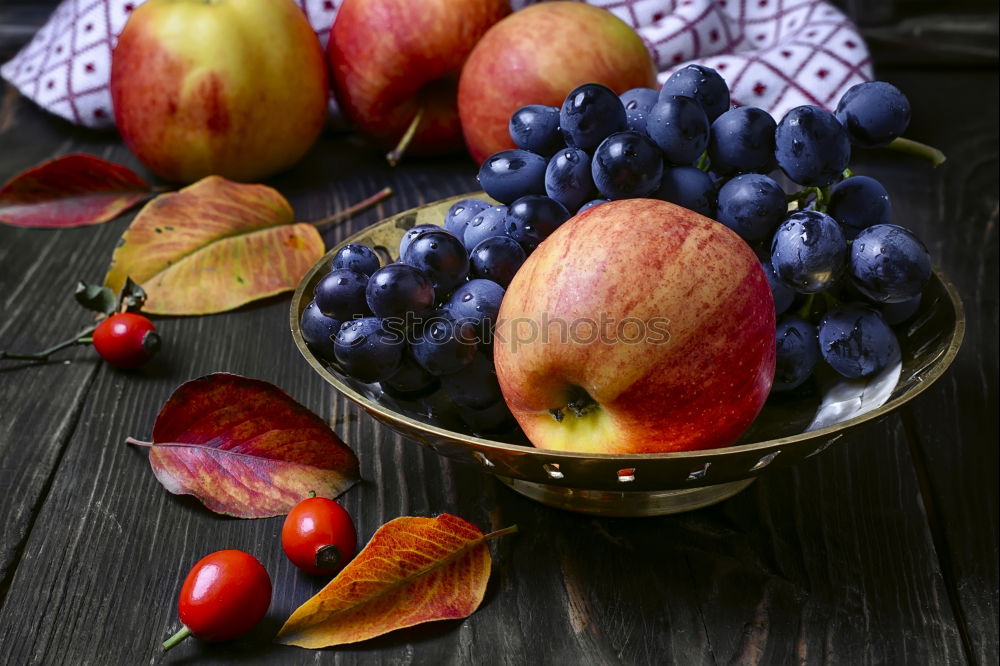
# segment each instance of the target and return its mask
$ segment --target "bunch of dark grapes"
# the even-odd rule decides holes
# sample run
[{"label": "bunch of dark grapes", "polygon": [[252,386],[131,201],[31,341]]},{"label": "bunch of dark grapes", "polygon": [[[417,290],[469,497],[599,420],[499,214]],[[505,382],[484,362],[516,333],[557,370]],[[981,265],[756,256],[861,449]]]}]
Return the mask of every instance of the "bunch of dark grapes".
[{"label": "bunch of dark grapes", "polygon": [[[517,148],[494,153],[482,163],[477,179],[492,201],[465,198],[450,207],[441,226],[424,224],[409,229],[400,242],[399,261],[383,266],[371,248],[348,244],[337,253],[301,318],[301,334],[314,351],[364,383],[377,383],[391,396],[418,400],[433,421],[454,413],[474,433],[497,433],[513,424],[497,383],[491,350],[492,334],[505,289],[527,256],[569,217],[612,200],[642,197],[666,200],[713,218],[734,230],[754,248],[771,285],[777,314],[775,391],[798,388],[822,361],[847,378],[868,377],[898,357],[899,349],[892,327],[913,315],[931,271],[927,250],[912,232],[890,223],[891,209],[886,190],[876,181],[847,171],[852,146],[886,146],[903,132],[909,120],[909,102],[895,87],[883,82],[864,83],[847,90],[834,114],[815,106],[797,106],[778,123],[765,111],[752,107],[731,108],[728,87],[715,70],[694,64],[673,74],[660,90],[632,89],[619,96],[600,84],[585,84],[571,91],[560,108],[529,104],[512,114],[508,129]],[[777,181],[779,171],[800,188],[788,193]]]},{"label": "bunch of dark grapes", "polygon": [[[383,266],[376,252],[365,246],[350,244],[340,249],[332,259],[329,272],[314,286],[313,299],[302,313],[300,328],[303,338],[317,354],[338,366],[345,373],[365,383],[379,383],[385,393],[405,403],[416,405],[432,422],[464,427],[475,433],[497,433],[507,430],[514,422],[500,392],[492,360],[492,333],[505,288],[526,257],[520,244],[509,237],[491,237],[487,231],[494,224],[503,225],[505,218],[490,218],[493,206],[486,201],[467,199],[452,205],[444,220],[444,227],[424,224],[413,227],[401,239],[398,261]],[[479,233],[484,239],[467,246]],[[478,229],[464,233],[473,222]]]},{"label": "bunch of dark grapes", "polygon": [[[854,175],[847,169],[853,146],[884,147],[901,135],[910,120],[909,103],[900,91],[886,82],[861,83],[845,92],[834,114],[814,105],[792,108],[777,124],[768,112],[755,107],[731,107],[726,81],[713,69],[693,64],[674,73],[659,91],[640,87],[619,95],[599,84],[584,84],[568,94],[561,108],[529,104],[512,114],[508,129],[517,148],[492,154],[481,166],[478,179],[485,192],[501,204],[480,217],[485,226],[469,225],[475,242],[489,235],[515,240],[528,253],[564,220],[589,208],[616,199],[646,197],[666,200],[713,218],[735,231],[756,250],[773,289],[777,314],[775,391],[800,387],[821,361],[848,378],[868,377],[894,360],[900,351],[892,327],[914,314],[932,269],[926,248],[910,230],[891,224],[891,206],[885,189],[874,179]],[[786,191],[778,181],[790,182],[795,191]]]}]

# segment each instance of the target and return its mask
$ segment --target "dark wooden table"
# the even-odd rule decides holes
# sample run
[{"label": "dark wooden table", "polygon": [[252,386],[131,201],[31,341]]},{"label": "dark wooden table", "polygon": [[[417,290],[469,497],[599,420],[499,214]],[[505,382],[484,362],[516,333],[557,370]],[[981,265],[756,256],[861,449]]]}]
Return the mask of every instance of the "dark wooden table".
[{"label": "dark wooden table", "polygon": [[[719,505],[681,515],[640,519],[601,519],[549,509],[517,495],[479,469],[450,461],[392,433],[336,394],[300,357],[288,332],[288,295],[215,316],[157,319],[166,347],[154,364],[138,372],[115,371],[83,347],[45,364],[5,362],[0,369],[0,664],[299,663],[624,664],[995,664],[998,656],[998,477],[997,360],[998,303],[998,97],[996,61],[909,64],[893,49],[877,74],[901,87],[914,104],[911,137],[943,148],[949,161],[937,170],[911,157],[882,151],[857,154],[851,168],[882,180],[893,199],[896,222],[917,230],[963,297],[968,321],[965,343],[952,369],[916,401],[795,468],[767,473],[743,493]],[[159,407],[178,384],[212,371],[233,372],[273,382],[325,418],[359,455],[365,481],[342,497],[364,540],[394,516],[454,513],[483,528],[517,523],[522,531],[493,545],[494,566],[485,601],[470,619],[411,628],[354,646],[315,652],[270,643],[283,618],[321,587],[288,564],[278,542],[282,518],[246,521],[219,517],[162,489],[149,470],[146,452],[124,445],[126,436],[147,437]],[[0,349],[36,349],[69,335],[88,321],[71,297],[76,280],[101,281],[113,247],[133,215],[106,224],[64,231],[23,230],[0,225]],[[407,160],[394,170],[354,135],[328,132],[300,165],[270,182],[290,199],[300,220],[318,219],[390,184],[397,194],[383,204],[323,233],[328,246],[388,214],[477,187],[470,159]],[[222,548],[243,548],[263,560],[276,586],[267,620],[247,638],[212,646],[192,640],[163,655],[159,643],[177,628],[175,597],[187,569],[204,554]],[[55,154],[90,152],[146,173],[114,135],[85,132],[53,119],[6,87],[0,89],[0,181]]]}]

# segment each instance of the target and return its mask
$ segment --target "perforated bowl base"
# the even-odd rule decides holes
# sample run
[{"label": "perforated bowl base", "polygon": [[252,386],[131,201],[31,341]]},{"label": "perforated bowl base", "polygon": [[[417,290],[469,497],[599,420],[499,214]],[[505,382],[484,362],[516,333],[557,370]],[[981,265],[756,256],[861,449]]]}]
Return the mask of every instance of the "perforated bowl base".
[{"label": "perforated bowl base", "polygon": [[519,494],[551,507],[594,515],[617,517],[640,517],[672,514],[694,510],[726,500],[744,490],[754,482],[754,478],[690,489],[638,492],[634,491],[616,492],[574,489],[511,478],[498,475],[498,479]]}]

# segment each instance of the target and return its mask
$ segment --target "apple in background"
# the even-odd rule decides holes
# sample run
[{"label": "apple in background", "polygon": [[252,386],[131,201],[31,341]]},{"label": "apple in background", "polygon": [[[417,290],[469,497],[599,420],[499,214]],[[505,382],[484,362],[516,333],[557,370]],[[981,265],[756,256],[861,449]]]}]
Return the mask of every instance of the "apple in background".
[{"label": "apple in background", "polygon": [[459,85],[458,104],[462,128],[469,151],[477,162],[498,151],[516,147],[508,133],[508,122],[514,111],[530,103],[559,107],[572,89],[586,83],[600,83],[620,94],[631,88],[657,86],[655,65],[643,41],[633,29],[608,11],[579,2],[544,2],[513,13],[489,30],[472,51],[463,70]]},{"label": "apple in background", "polygon": [[155,173],[170,181],[191,182],[211,174],[244,181],[257,180],[290,167],[307,152],[324,127],[328,106],[328,84],[322,48],[302,11],[290,0],[150,0],[133,11],[113,52],[110,84],[116,123],[127,146]]},{"label": "apple in background", "polygon": [[332,86],[339,107],[351,124],[382,148],[391,148],[399,142],[422,107],[422,116],[406,151],[415,154],[440,154],[462,150],[463,144],[456,101],[459,72],[472,48],[489,28],[510,12],[509,0],[345,0],[339,9],[330,33],[328,52]]},{"label": "apple in background", "polygon": [[769,393],[775,368],[775,311],[767,280],[752,249],[727,227],[674,204],[652,199],[628,199],[596,206],[564,223],[529,256],[507,289],[499,314],[494,349],[495,366],[504,398],[529,439],[536,447],[585,453],[654,453],[711,448],[732,444],[757,416]]}]

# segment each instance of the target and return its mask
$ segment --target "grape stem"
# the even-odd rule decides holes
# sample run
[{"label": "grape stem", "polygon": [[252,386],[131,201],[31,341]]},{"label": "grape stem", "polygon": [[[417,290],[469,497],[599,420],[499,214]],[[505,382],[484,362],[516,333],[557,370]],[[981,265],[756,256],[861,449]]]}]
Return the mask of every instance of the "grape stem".
[{"label": "grape stem", "polygon": [[695,167],[704,172],[706,172],[709,170],[710,164],[707,151],[704,151],[700,157]]},{"label": "grape stem", "polygon": [[402,157],[412,140],[421,122],[424,111],[422,103],[418,108],[416,113],[410,124],[397,144],[386,156],[386,158],[390,166],[394,167],[401,161]]},{"label": "grape stem", "polygon": [[0,351],[0,360],[6,359],[17,360],[40,361],[46,361],[54,353],[66,348],[77,345],[93,343],[91,335],[97,326],[96,324],[86,328],[75,336],[69,339],[37,352],[25,353],[20,352]]},{"label": "grape stem", "polygon": [[383,201],[387,198],[393,195],[393,191],[390,187],[386,187],[375,194],[345,209],[323,219],[311,222],[313,226],[320,228],[329,224],[340,221]]},{"label": "grape stem", "polygon": [[930,161],[935,168],[946,161],[946,157],[943,152],[938,149],[923,143],[902,137],[898,137],[888,144],[887,148],[917,156]]}]

